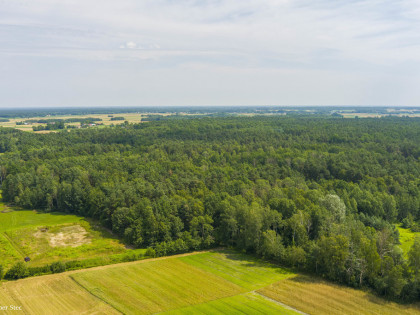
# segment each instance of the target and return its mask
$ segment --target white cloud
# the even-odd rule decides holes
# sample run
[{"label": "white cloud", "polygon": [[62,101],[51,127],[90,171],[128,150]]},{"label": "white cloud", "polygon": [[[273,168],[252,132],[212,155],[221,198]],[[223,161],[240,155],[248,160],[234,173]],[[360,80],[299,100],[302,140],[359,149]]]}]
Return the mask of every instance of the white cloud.
[{"label": "white cloud", "polygon": [[125,46],[126,48],[131,49],[135,49],[137,46],[137,44],[132,41],[130,41],[126,43]]},{"label": "white cloud", "polygon": [[[188,93],[188,86],[197,84],[197,77],[208,76],[216,81],[203,80],[212,87],[212,93],[202,88],[202,103],[226,103],[226,89],[241,91],[250,97],[237,97],[235,103],[246,103],[250,99],[256,101],[259,97],[267,102],[267,95],[271,95],[271,103],[293,103],[294,87],[276,94],[275,84],[287,84],[289,78],[301,83],[305,93],[296,97],[296,103],[317,104],[332,100],[336,103],[384,103],[398,100],[380,95],[366,94],[366,78],[390,91],[406,102],[416,102],[417,94],[404,88],[419,78],[420,62],[420,3],[416,0],[395,1],[383,0],[336,1],[330,0],[177,0],[146,0],[138,1],[90,0],[49,0],[23,1],[5,0],[0,3],[0,61],[11,71],[23,63],[29,65],[20,82],[29,85],[36,80],[45,80],[38,69],[38,64],[49,58],[54,60],[56,67],[43,70],[58,76],[71,63],[89,62],[93,73],[100,73],[103,67],[122,76],[112,89],[104,83],[104,90],[125,89],[124,75],[119,72],[120,61],[132,64],[125,71],[126,77],[137,76],[135,69],[149,73],[163,73],[184,83],[185,91],[178,96],[182,105],[182,96]],[[220,87],[216,73],[233,79]],[[0,102],[3,89],[8,89],[7,79],[0,80]],[[270,91],[252,89],[252,81],[257,87],[264,83]],[[161,89],[172,89],[168,82],[162,81]],[[325,92],[327,82],[337,88]],[[203,71],[188,69],[192,64]],[[69,78],[70,86],[77,78]],[[126,103],[137,100],[134,95]],[[348,90],[337,87],[346,85]],[[137,96],[145,97],[146,91]],[[263,73],[271,73],[264,78]],[[315,77],[319,80],[307,80]],[[28,96],[28,101],[35,99]]]}]

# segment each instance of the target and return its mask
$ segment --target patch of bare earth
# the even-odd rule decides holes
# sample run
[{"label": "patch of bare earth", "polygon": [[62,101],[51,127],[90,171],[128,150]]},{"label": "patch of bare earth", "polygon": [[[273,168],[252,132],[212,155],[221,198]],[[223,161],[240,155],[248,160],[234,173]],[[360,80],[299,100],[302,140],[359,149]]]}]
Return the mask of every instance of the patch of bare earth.
[{"label": "patch of bare earth", "polygon": [[54,233],[48,232],[48,229],[42,229],[38,231],[34,234],[35,237],[40,238],[46,237],[51,247],[77,247],[82,245],[91,243],[91,239],[89,238],[89,234],[82,226],[78,225],[71,225],[73,226],[68,226],[61,228],[58,232]]}]

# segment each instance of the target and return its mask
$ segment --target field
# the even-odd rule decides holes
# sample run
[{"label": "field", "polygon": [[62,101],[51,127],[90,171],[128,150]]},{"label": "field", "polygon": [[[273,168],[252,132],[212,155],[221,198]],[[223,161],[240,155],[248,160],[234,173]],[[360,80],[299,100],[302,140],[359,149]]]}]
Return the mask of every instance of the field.
[{"label": "field", "polygon": [[[47,125],[44,123],[35,123],[24,125],[16,125],[17,122],[21,122],[27,120],[53,119],[60,119],[81,118],[79,119],[88,118],[99,118],[103,120],[97,122],[105,124],[103,125],[120,124],[125,121],[111,121],[111,117],[107,114],[90,114],[88,115],[67,115],[42,117],[20,118],[10,118],[8,122],[0,122],[0,126],[6,127],[15,128],[20,130],[33,132],[32,126]],[[114,117],[124,117],[125,120],[131,123],[139,123],[141,120],[141,114],[135,113],[123,113],[119,114],[113,114]],[[53,130],[47,130],[43,131],[37,131],[37,133],[41,133],[56,132]],[[68,125],[80,126],[79,122],[75,123],[65,123]]]},{"label": "field", "polygon": [[413,232],[409,229],[402,228],[401,226],[398,226],[398,230],[400,235],[399,239],[401,244],[400,247],[403,251],[405,256],[407,257],[409,251],[414,242],[414,240],[416,236],[420,236],[420,232]]},{"label": "field", "polygon": [[220,250],[216,251],[186,254],[99,267],[3,283],[0,287],[0,305],[20,305],[26,313],[33,314],[60,313],[102,313],[149,314],[162,312],[169,314],[297,314],[296,310],[312,314],[420,314],[420,308],[412,305],[406,306],[387,302],[368,293],[335,285],[298,275],[245,255],[233,251]]},{"label": "field", "polygon": [[258,291],[260,293],[270,298],[281,302],[308,314],[402,314],[420,314],[420,305],[414,306],[405,306],[389,302],[362,291],[344,287],[305,276],[295,276],[271,285]]},{"label": "field", "polygon": [[91,221],[88,221],[82,217],[61,213],[40,213],[36,211],[18,210],[7,207],[2,204],[0,215],[0,264],[7,268],[14,263],[28,256],[31,260],[28,264],[29,267],[40,266],[59,260],[64,261],[102,257],[108,257],[109,255],[123,253],[127,251],[125,245],[108,232]]},{"label": "field", "polygon": [[280,305],[272,302],[262,296],[252,292],[225,298],[206,303],[161,313],[166,315],[189,314],[266,314],[277,314],[281,315],[292,314],[298,314],[297,312],[287,309]]},{"label": "field", "polygon": [[261,261],[246,255],[239,254],[235,252],[225,252],[223,253],[208,253],[180,258],[183,261],[191,265],[205,270],[237,285],[247,290],[256,290],[272,283],[288,277],[293,274],[282,268],[276,267],[270,264]]}]

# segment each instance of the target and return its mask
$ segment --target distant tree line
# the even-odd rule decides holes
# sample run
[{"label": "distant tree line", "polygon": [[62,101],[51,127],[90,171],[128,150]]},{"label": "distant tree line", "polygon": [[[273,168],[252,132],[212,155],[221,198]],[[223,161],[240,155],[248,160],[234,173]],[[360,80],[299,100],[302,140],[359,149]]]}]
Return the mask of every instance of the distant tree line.
[{"label": "distant tree line", "polygon": [[150,247],[149,254],[158,256],[217,246],[229,246],[354,287],[369,287],[387,298],[408,301],[420,301],[420,240],[416,239],[410,251],[404,254],[398,245],[398,231],[394,225],[401,223],[415,231],[419,230],[420,210],[420,118],[349,119],[320,117],[257,117],[239,118],[229,117],[156,121],[145,124],[125,124],[103,129],[74,130],[43,135],[27,133],[5,128],[0,129],[0,180],[5,201],[24,207],[79,214],[97,219],[129,243],[139,247]]}]

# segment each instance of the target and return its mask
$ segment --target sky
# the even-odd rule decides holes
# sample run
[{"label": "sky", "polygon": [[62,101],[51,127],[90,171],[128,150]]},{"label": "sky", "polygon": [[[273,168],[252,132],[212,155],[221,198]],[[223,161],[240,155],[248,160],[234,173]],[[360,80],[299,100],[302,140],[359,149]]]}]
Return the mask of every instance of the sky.
[{"label": "sky", "polygon": [[29,0],[0,0],[0,107],[94,106],[251,105],[372,105],[413,106],[420,105],[420,0],[225,0]]}]

